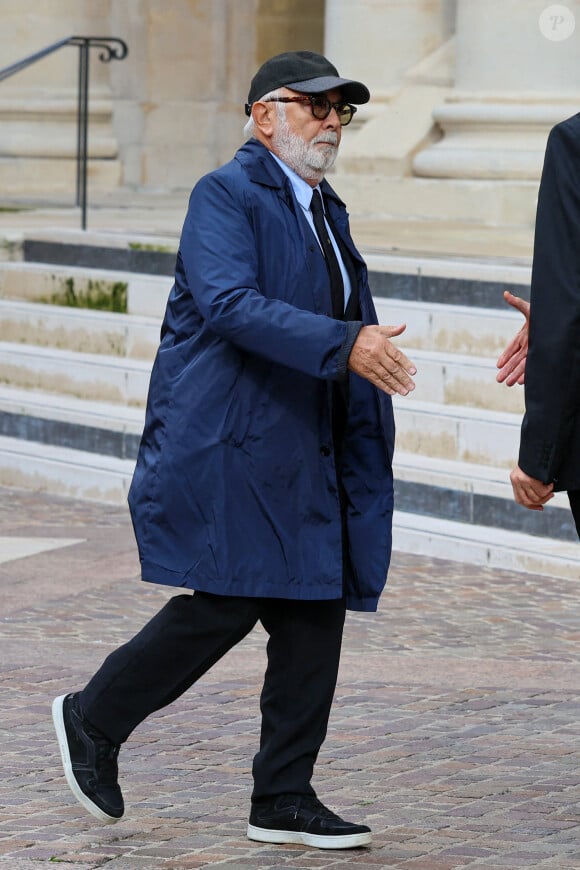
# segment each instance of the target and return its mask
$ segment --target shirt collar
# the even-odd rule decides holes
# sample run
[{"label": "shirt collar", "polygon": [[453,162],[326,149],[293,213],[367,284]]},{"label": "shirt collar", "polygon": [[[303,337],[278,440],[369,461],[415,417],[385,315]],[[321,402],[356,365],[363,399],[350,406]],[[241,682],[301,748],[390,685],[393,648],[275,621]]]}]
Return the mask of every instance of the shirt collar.
[{"label": "shirt collar", "polygon": [[271,151],[269,152],[279,165],[290,181],[296,198],[299,204],[306,210],[310,209],[313,191],[316,189],[321,190],[318,184],[314,189],[293,170]]}]

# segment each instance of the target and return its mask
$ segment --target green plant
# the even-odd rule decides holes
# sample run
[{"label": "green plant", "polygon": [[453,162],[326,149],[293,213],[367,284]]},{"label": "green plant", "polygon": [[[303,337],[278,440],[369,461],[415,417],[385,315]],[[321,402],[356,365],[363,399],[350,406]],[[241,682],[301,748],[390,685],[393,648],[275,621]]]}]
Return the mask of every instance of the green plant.
[{"label": "green plant", "polygon": [[145,251],[152,251],[164,253],[175,253],[175,248],[169,245],[165,245],[149,243],[129,242],[128,246],[130,250]]},{"label": "green plant", "polygon": [[119,281],[110,283],[106,282],[89,280],[85,290],[76,289],[73,277],[65,279],[63,290],[53,293],[49,300],[51,304],[73,307],[116,312],[127,313],[127,293],[128,283]]}]

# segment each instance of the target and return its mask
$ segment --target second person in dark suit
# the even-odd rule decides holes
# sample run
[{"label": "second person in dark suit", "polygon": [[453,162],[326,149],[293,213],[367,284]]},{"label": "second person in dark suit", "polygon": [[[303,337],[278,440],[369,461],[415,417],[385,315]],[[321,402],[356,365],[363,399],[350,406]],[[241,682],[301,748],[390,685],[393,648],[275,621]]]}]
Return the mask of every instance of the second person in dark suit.
[{"label": "second person in dark suit", "polygon": [[580,113],[554,126],[549,136],[540,186],[536,220],[530,306],[507,293],[506,300],[529,317],[529,345],[527,322],[498,360],[498,380],[509,384],[525,383],[525,415],[522,424],[518,464],[510,475],[516,502],[532,510],[541,510],[559,489],[568,491],[577,530],[580,535]]}]

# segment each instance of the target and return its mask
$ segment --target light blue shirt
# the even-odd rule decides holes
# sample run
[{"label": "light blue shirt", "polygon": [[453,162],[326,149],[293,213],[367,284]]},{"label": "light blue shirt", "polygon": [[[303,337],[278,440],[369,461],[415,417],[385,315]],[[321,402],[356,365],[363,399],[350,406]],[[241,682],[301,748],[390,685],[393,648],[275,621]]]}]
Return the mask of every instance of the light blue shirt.
[{"label": "light blue shirt", "polygon": [[[321,250],[322,248],[315,229],[313,217],[310,206],[314,189],[320,190],[319,184],[313,188],[303,179],[273,153],[270,151],[271,156],[274,158],[291,182],[294,194],[297,201],[301,207],[308,223]],[[335,252],[341,272],[344,286],[344,304],[346,308],[351,292],[351,284],[348,272],[343,261],[340,250],[328,224],[325,216],[325,222],[331,242]]]}]

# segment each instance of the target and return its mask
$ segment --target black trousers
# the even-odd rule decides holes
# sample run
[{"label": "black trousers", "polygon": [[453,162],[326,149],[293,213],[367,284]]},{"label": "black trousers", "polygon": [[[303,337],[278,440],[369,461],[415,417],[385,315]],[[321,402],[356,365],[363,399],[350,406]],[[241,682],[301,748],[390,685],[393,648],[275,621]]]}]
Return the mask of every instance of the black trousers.
[{"label": "black trousers", "polygon": [[573,515],[576,527],[579,536],[580,538],[580,490],[573,491],[569,491],[568,494]]},{"label": "black trousers", "polygon": [[260,746],[253,763],[253,802],[280,794],[314,794],[310,782],[318,752],[324,740],[336,684],[345,614],[345,600],[305,601],[217,596],[197,592],[173,597],[133,639],[110,654],[80,694],[81,708],[89,721],[115,744],[124,742],[135,727],[154,711],[174,701],[185,691],[260,621],[269,635],[267,650],[268,662],[260,702],[262,718]]}]

